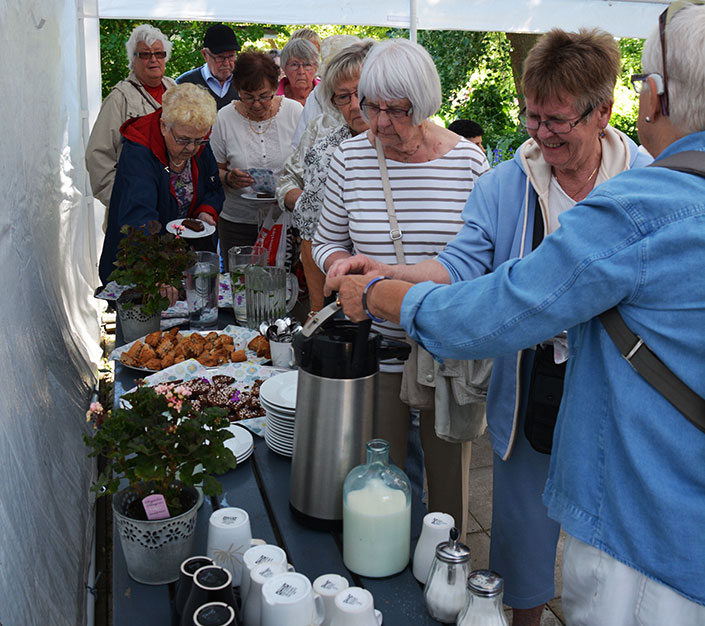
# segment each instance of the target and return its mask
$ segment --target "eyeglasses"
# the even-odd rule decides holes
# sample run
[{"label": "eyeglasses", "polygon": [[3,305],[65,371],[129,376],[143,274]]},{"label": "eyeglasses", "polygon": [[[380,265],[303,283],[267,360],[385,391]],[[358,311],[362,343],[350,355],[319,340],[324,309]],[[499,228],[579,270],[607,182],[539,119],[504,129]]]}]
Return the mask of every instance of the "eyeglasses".
[{"label": "eyeglasses", "polygon": [[217,63],[221,65],[227,63],[231,63],[235,61],[237,54],[235,53],[226,55],[220,54],[212,54],[210,51],[206,50],[206,53]]},{"label": "eyeglasses", "polygon": [[661,103],[662,112],[664,116],[669,116],[669,101],[668,82],[666,62],[667,53],[666,48],[666,29],[670,22],[677,12],[689,5],[701,5],[705,4],[705,0],[677,0],[672,2],[659,16],[659,34],[662,53],[662,65],[663,91],[659,92]]},{"label": "eyeglasses", "polygon": [[155,52],[147,51],[140,51],[135,53],[135,56],[142,60],[148,60],[152,58],[150,57],[155,57],[157,59],[165,59],[167,55],[167,52],[163,50],[159,51],[153,51]]},{"label": "eyeglasses", "polygon": [[335,94],[331,97],[331,101],[337,106],[343,106],[349,104],[351,101],[353,96],[358,97],[358,93],[356,89],[355,91],[345,93]]},{"label": "eyeglasses", "polygon": [[664,84],[662,76],[656,73],[651,73],[649,74],[635,74],[631,75],[630,79],[632,86],[637,94],[640,94],[644,88],[644,84],[648,78],[652,78],[654,80],[657,90],[657,95],[662,95],[664,92]]},{"label": "eyeglasses", "polygon": [[538,131],[542,123],[548,131],[554,134],[566,134],[572,131],[572,129],[590,114],[594,110],[594,106],[592,106],[574,121],[566,120],[546,120],[542,121],[535,117],[526,115],[525,111],[522,111],[519,116],[520,123],[528,130],[534,131]]},{"label": "eyeglasses", "polygon": [[376,117],[383,112],[393,119],[402,119],[411,116],[413,111],[413,106],[406,109],[394,107],[383,108],[371,103],[367,103],[364,99],[360,103],[360,107],[364,110],[368,117]]},{"label": "eyeglasses", "polygon": [[240,97],[241,101],[251,104],[257,102],[265,103],[270,102],[273,98],[275,94],[262,95],[257,97],[249,95],[243,95],[241,92]]},{"label": "eyeglasses", "polygon": [[209,139],[204,137],[200,139],[184,138],[177,137],[174,133],[172,128],[170,126],[169,130],[174,140],[178,145],[187,146],[191,144],[196,145],[194,146],[199,147],[208,143]]},{"label": "eyeglasses", "polygon": [[286,69],[295,72],[302,68],[307,72],[312,70],[318,67],[313,64],[309,63],[290,62],[286,64]]}]

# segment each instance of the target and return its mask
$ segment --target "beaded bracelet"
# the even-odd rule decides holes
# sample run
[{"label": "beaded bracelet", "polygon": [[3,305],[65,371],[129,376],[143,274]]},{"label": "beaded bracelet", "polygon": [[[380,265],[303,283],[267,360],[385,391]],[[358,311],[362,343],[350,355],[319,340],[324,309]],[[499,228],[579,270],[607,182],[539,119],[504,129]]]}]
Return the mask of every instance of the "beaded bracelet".
[{"label": "beaded bracelet", "polygon": [[368,310],[367,303],[367,295],[370,288],[376,283],[382,280],[391,279],[391,277],[385,276],[377,276],[369,281],[363,291],[362,296],[362,307],[365,312],[372,321],[379,323],[386,321],[385,319],[376,317]]}]

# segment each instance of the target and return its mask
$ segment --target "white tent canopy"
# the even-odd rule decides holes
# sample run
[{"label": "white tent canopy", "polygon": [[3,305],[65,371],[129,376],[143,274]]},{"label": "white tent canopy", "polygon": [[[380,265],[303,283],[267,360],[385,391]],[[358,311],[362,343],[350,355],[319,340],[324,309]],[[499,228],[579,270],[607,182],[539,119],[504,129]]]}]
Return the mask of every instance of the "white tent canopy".
[{"label": "white tent canopy", "polygon": [[81,439],[100,354],[97,307],[91,293],[98,283],[96,267],[101,238],[102,209],[94,211],[84,163],[84,147],[100,104],[99,18],[170,19],[291,24],[350,24],[486,31],[543,32],[556,26],[570,30],[598,26],[618,36],[646,37],[667,2],[613,0],[321,0],[245,2],[241,0],[89,0],[0,0],[0,39],[3,43],[0,88],[4,96],[0,132],[5,149],[0,160],[0,185],[3,190],[0,217],[0,245],[3,335],[0,344],[0,559],[0,624],[90,624],[91,573],[92,503],[88,490],[94,470]]},{"label": "white tent canopy", "polygon": [[598,26],[617,36],[645,38],[656,23],[656,17],[667,3],[650,0],[633,1],[629,0],[383,0],[311,0],[307,2],[291,2],[287,0],[271,0],[259,3],[235,2],[231,0],[159,0],[147,3],[134,0],[99,0],[99,16],[105,18],[174,19],[282,24],[347,24],[410,27],[410,14],[416,12],[418,29],[524,32],[542,33],[557,25],[568,30]]}]

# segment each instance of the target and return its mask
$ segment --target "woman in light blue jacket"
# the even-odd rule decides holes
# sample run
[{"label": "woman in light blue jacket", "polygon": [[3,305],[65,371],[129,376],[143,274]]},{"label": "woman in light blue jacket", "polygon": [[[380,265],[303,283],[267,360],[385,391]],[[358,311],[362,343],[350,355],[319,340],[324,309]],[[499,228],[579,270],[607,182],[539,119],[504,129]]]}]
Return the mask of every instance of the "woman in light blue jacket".
[{"label": "woman in light blue jacket", "polygon": [[[464,228],[437,258],[412,266],[386,266],[358,256],[331,268],[328,277],[371,271],[410,282],[430,280],[441,283],[467,281],[490,272],[509,259],[522,258],[559,227],[558,216],[586,197],[596,185],[630,168],[645,165],[651,161],[628,137],[608,125],[620,62],[619,51],[611,35],[597,30],[573,33],[555,29],[541,39],[526,58],[522,85],[527,105],[521,116],[531,138],[520,147],[514,159],[481,176],[464,209]],[[559,525],[548,517],[541,498],[551,456],[533,450],[524,431],[539,432],[543,422],[555,417],[560,399],[562,368],[556,361],[565,361],[565,341],[562,334],[545,340],[529,349],[496,357],[487,400],[487,420],[494,451],[493,504],[490,566],[505,578],[504,602],[514,608],[514,624],[538,626],[544,603],[554,598],[554,565]],[[559,391],[553,409],[540,396],[540,384],[531,381],[547,368]],[[533,416],[534,427],[527,426],[527,415]],[[543,438],[550,442],[552,431],[549,427]],[[473,317],[466,317],[465,326],[475,324]],[[492,317],[494,312],[490,307],[482,314]],[[552,281],[550,273],[541,279]]]}]

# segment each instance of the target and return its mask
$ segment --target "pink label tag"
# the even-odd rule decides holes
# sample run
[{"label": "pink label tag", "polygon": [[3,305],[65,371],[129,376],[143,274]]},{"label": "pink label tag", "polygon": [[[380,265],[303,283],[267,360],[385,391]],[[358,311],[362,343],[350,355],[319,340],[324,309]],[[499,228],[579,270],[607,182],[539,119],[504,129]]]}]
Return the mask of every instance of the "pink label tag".
[{"label": "pink label tag", "polygon": [[170,514],[168,510],[164,496],[160,494],[153,494],[144,498],[142,501],[148,520],[156,520],[169,518]]}]

